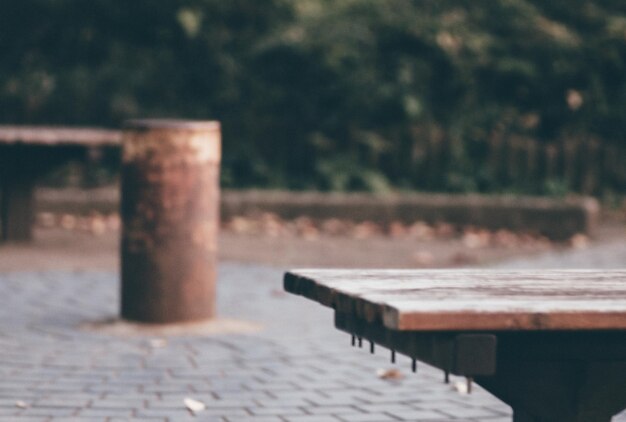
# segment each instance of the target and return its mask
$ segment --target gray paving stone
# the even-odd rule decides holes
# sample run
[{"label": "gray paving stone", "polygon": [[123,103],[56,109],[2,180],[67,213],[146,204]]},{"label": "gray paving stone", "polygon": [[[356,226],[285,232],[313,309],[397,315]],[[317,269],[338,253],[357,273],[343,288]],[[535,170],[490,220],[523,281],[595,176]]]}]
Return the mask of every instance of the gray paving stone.
[{"label": "gray paving stone", "polygon": [[332,415],[307,415],[303,416],[287,416],[286,418],[288,422],[338,422],[341,420],[336,417]]},{"label": "gray paving stone", "polygon": [[14,405],[10,407],[0,407],[0,417],[6,417],[13,416],[18,414],[20,410]]},{"label": "gray paving stone", "polygon": [[276,416],[248,416],[246,417],[232,417],[226,418],[230,422],[284,422],[283,418]]},{"label": "gray paving stone", "polygon": [[32,404],[33,407],[45,407],[76,408],[80,408],[87,407],[91,402],[91,398],[79,398],[69,395],[66,397],[61,397],[43,398],[39,399]]},{"label": "gray paving stone", "polygon": [[[414,409],[400,410],[396,410],[392,409],[386,412],[395,418],[400,420],[407,421],[413,420],[436,421],[449,420],[451,416],[434,410],[418,410]],[[463,416],[470,418],[474,416],[470,415],[467,415],[465,408],[463,411]]]},{"label": "gray paving stone", "polygon": [[101,417],[111,417],[115,416],[128,417],[132,416],[135,412],[135,409],[128,407],[130,408],[84,408],[79,411],[78,415],[82,417],[95,417],[93,416]]},{"label": "gray paving stone", "polygon": [[[117,418],[111,418],[106,422],[166,422],[168,418],[164,417],[144,418],[139,417],[123,418],[119,418],[115,417]],[[215,421],[218,422],[224,422],[222,421]],[[57,422],[56,420],[53,422]]]},{"label": "gray paving stone", "polygon": [[310,401],[306,400],[306,398],[289,398],[282,397],[278,398],[266,398],[261,400],[257,400],[257,403],[259,403],[263,406],[270,407],[302,407],[310,405]]},{"label": "gray paving stone", "polygon": [[[141,409],[136,411],[133,415],[133,417],[137,417],[145,419],[154,418],[162,418],[169,419],[173,421],[193,420],[194,415],[189,414],[191,413],[184,409]],[[205,416],[216,416],[209,413],[205,413]]]},{"label": "gray paving stone", "polygon": [[92,401],[91,407],[95,409],[114,409],[143,408],[147,406],[148,401],[140,398],[136,398],[132,398],[124,399],[97,399]]},{"label": "gray paving stone", "polygon": [[319,415],[321,418],[321,415],[338,415],[347,414],[366,413],[366,411],[355,407],[349,406],[324,406],[322,407],[307,407],[306,412],[313,415]]},{"label": "gray paving stone", "polygon": [[311,397],[310,401],[313,405],[321,407],[326,406],[334,406],[332,407],[341,406],[350,406],[356,403],[365,403],[361,400],[357,400],[353,394],[349,396],[334,397]]},{"label": "gray paving stone", "polygon": [[32,417],[69,417],[75,415],[79,409],[77,408],[70,408],[48,407],[30,407],[20,412],[19,416],[21,417],[25,416]]},{"label": "gray paving stone", "polygon": [[345,422],[382,422],[395,421],[399,420],[399,419],[383,413],[373,413],[365,414],[361,413],[357,414],[346,414],[338,415],[339,419]]},{"label": "gray paving stone", "polygon": [[621,413],[620,414],[613,418],[613,422],[626,422],[626,411],[625,411]]},{"label": "gray paving stone", "polygon": [[[377,369],[390,367],[388,351],[377,347],[377,355],[370,355],[367,350],[349,347],[350,337],[333,329],[332,311],[292,296],[278,297],[271,292],[281,288],[282,270],[251,265],[222,264],[219,276],[218,303],[220,316],[254,321],[264,325],[264,331],[243,335],[171,337],[162,349],[150,347],[151,336],[119,337],[78,329],[82,323],[110,318],[118,313],[119,286],[117,274],[102,272],[25,272],[0,274],[0,297],[9,298],[0,308],[0,420],[23,422],[33,421],[62,422],[66,421],[239,422],[365,422],[416,421],[459,422],[511,422],[510,408],[478,388],[472,396],[461,396],[448,385],[443,385],[441,373],[423,365],[417,375],[410,374],[408,359],[400,358],[397,367],[406,377],[396,383],[380,380],[376,375]],[[193,417],[183,406],[185,396],[206,402],[207,410]],[[19,399],[30,406],[25,410],[14,406]],[[626,413],[615,418],[613,422],[626,422]]]},{"label": "gray paving stone", "polygon": [[295,407],[255,407],[249,409],[250,413],[254,416],[279,416],[284,417],[299,416],[306,415],[303,409]]}]

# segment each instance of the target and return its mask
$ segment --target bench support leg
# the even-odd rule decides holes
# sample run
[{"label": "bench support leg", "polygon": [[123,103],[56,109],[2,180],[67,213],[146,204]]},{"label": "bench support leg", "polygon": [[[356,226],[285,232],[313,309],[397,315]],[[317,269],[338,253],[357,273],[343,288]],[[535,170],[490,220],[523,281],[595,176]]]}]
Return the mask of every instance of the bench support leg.
[{"label": "bench support leg", "polygon": [[23,242],[32,240],[33,236],[32,225],[35,215],[35,204],[34,193],[37,180],[53,167],[63,162],[67,159],[77,154],[73,149],[60,146],[50,147],[33,146],[17,144],[0,146],[0,241]]},{"label": "bench support leg", "polygon": [[499,360],[497,372],[494,376],[477,378],[476,381],[486,389],[513,407],[514,411],[513,422],[610,422],[613,416],[626,407],[626,362],[549,361],[530,362],[511,360]]},{"label": "bench support leg", "polygon": [[30,177],[16,173],[8,175],[4,171],[0,183],[0,228],[2,241],[21,242],[32,240],[32,223],[34,219],[34,179]]},{"label": "bench support leg", "polygon": [[338,329],[369,340],[415,359],[423,361],[453,374],[471,377],[480,385],[513,408],[514,412],[513,422],[610,422],[613,417],[626,407],[626,332],[619,330],[614,331],[512,332],[481,333],[477,332],[418,332],[390,330],[381,324],[368,322],[336,309],[335,324]]},{"label": "bench support leg", "polygon": [[515,410],[514,408],[513,418],[513,422],[538,422],[538,419],[531,416],[521,410]]},{"label": "bench support leg", "polygon": [[580,422],[584,421],[591,422],[611,422],[612,418],[611,416],[606,417],[601,415],[595,415],[582,416],[582,418],[572,419],[564,418],[558,419],[544,418],[534,417],[522,411],[514,410],[513,418],[513,422],[564,422],[573,421]]}]

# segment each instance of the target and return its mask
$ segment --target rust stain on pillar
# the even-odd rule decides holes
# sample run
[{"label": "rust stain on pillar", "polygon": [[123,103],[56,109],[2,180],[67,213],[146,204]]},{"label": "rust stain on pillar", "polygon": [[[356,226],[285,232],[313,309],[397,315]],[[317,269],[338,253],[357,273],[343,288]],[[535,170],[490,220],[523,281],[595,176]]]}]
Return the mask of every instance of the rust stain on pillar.
[{"label": "rust stain on pillar", "polygon": [[208,319],[215,315],[216,254],[219,217],[219,166],[221,155],[221,135],[219,122],[202,122],[148,119],[127,121],[125,125],[123,135],[121,210],[123,224],[121,252],[121,275],[122,279],[121,314],[124,319],[154,323],[168,323]]}]

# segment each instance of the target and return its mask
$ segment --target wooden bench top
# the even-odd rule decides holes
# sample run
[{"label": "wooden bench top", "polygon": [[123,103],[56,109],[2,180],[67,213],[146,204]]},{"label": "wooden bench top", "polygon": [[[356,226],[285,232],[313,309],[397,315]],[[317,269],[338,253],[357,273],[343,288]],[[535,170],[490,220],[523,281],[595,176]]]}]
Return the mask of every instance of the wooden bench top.
[{"label": "wooden bench top", "polygon": [[24,126],[8,126],[0,125],[0,144],[15,144],[20,143],[32,145],[66,145],[89,146],[116,146],[121,144],[121,132],[117,130],[113,130],[98,128],[74,127],[48,127],[38,126],[34,127]]},{"label": "wooden bench top", "polygon": [[370,322],[381,322],[389,329],[414,331],[515,330],[626,330],[626,270],[601,271],[587,270],[496,271],[489,270],[295,270],[285,274],[284,287],[289,292],[301,295],[342,312]]}]

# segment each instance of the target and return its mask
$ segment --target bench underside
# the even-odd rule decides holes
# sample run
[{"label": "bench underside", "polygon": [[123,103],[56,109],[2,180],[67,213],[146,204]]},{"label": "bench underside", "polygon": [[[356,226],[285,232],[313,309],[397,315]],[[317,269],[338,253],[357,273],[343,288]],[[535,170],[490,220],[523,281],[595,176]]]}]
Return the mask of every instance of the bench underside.
[{"label": "bench underside", "polygon": [[512,407],[514,411],[514,422],[610,422],[612,417],[626,407],[626,331],[500,332],[405,332],[388,329],[381,324],[367,322],[347,314],[335,313],[335,324],[337,328],[357,337],[360,344],[363,339],[436,367],[446,372],[470,378]]}]

